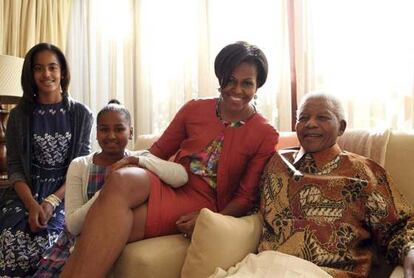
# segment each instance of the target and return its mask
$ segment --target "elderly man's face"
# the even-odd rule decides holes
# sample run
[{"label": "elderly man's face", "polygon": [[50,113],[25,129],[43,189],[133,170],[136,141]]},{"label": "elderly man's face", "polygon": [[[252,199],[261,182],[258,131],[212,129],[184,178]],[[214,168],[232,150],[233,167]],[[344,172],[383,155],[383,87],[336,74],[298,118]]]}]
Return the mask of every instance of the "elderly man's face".
[{"label": "elderly man's face", "polygon": [[304,103],[298,117],[296,124],[296,132],[301,145],[306,152],[316,152],[324,150],[332,146],[336,143],[337,137],[343,134],[346,125],[345,121],[340,122],[332,110],[329,104],[325,99],[311,98]]}]

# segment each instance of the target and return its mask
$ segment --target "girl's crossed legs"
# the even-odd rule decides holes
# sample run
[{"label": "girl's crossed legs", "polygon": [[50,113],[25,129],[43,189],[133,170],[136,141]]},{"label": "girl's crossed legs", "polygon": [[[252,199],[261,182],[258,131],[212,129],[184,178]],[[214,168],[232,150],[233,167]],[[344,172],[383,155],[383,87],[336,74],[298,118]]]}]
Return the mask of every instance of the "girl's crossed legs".
[{"label": "girl's crossed legs", "polygon": [[77,241],[74,251],[67,262],[60,277],[104,277],[118,257],[127,242],[139,240],[144,237],[147,212],[147,201],[150,191],[150,180],[146,171],[140,168],[132,167],[126,167],[118,170],[111,174],[100,193],[99,197],[95,201],[91,207],[85,219],[81,234]]}]

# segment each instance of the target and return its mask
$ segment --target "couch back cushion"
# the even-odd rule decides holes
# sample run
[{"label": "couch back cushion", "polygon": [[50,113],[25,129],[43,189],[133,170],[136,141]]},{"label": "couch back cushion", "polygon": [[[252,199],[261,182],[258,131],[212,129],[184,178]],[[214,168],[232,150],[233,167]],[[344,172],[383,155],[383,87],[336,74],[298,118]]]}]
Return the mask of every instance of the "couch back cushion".
[{"label": "couch back cushion", "polygon": [[412,206],[414,206],[414,131],[408,132],[396,131],[392,131],[388,142],[385,160],[385,168],[390,174],[398,189]]},{"label": "couch back cushion", "polygon": [[[381,131],[375,130],[353,130],[351,129],[346,131],[344,135],[339,138],[338,143],[346,150],[360,154],[371,158],[383,166],[390,174],[398,189],[410,203],[414,205],[414,131],[409,132],[386,130]],[[298,146],[299,143],[295,132],[281,132],[277,149],[289,147]],[[160,136],[154,135],[139,135],[135,145],[136,149],[148,149],[156,139]]]},{"label": "couch back cushion", "polygon": [[144,135],[138,135],[138,136],[135,143],[135,150],[142,150],[149,149],[156,140],[160,137],[159,135],[151,134],[146,134]]}]

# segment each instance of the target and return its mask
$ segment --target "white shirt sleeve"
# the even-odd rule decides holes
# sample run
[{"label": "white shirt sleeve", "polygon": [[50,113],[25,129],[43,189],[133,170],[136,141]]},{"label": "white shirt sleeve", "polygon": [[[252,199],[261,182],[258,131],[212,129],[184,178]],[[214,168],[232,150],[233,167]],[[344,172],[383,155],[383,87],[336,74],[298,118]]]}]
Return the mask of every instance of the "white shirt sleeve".
[{"label": "white shirt sleeve", "polygon": [[[73,235],[77,236],[81,232],[86,215],[90,207],[99,195],[100,191],[97,191],[91,199],[87,200],[85,191],[87,186],[89,175],[89,166],[92,162],[93,153],[91,155],[74,159],[70,164],[68,169],[66,178],[65,201],[65,219],[68,231]],[[148,151],[137,151],[130,154],[139,157],[139,166],[149,170],[159,177],[161,180],[175,188],[182,186],[188,181],[188,175],[184,167],[180,164],[173,162],[163,160],[153,155]]]},{"label": "white shirt sleeve", "polygon": [[179,187],[187,183],[188,179],[188,174],[184,167],[180,164],[171,161],[167,161],[159,158],[155,156],[148,151],[139,151],[137,152],[132,152],[132,155],[139,157],[139,167],[145,168],[149,170],[159,177],[162,181],[175,188]]},{"label": "white shirt sleeve", "polygon": [[100,193],[98,190],[90,200],[86,201],[84,197],[85,192],[84,192],[88,181],[84,179],[89,176],[87,172],[89,168],[89,160],[85,157],[81,157],[72,161],[68,169],[66,178],[65,201],[65,219],[68,231],[72,234],[76,236],[80,234],[87,213],[90,207]]}]

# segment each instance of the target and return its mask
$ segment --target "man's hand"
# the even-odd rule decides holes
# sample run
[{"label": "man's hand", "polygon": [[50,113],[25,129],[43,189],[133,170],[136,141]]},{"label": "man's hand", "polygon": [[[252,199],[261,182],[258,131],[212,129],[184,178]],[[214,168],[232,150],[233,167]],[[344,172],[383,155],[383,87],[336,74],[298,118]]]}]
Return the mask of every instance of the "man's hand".
[{"label": "man's hand", "polygon": [[411,249],[407,254],[404,260],[404,277],[407,278],[414,278],[414,249]]},{"label": "man's hand", "polygon": [[35,233],[40,231],[41,230],[46,228],[47,226],[46,216],[42,206],[37,203],[33,203],[28,209],[29,214],[28,219],[29,227],[31,231]]},{"label": "man's hand", "polygon": [[194,231],[195,223],[199,214],[199,211],[195,211],[197,212],[194,212],[181,216],[176,222],[177,227],[180,232],[184,234],[182,235],[187,238],[191,238],[193,231]]}]

